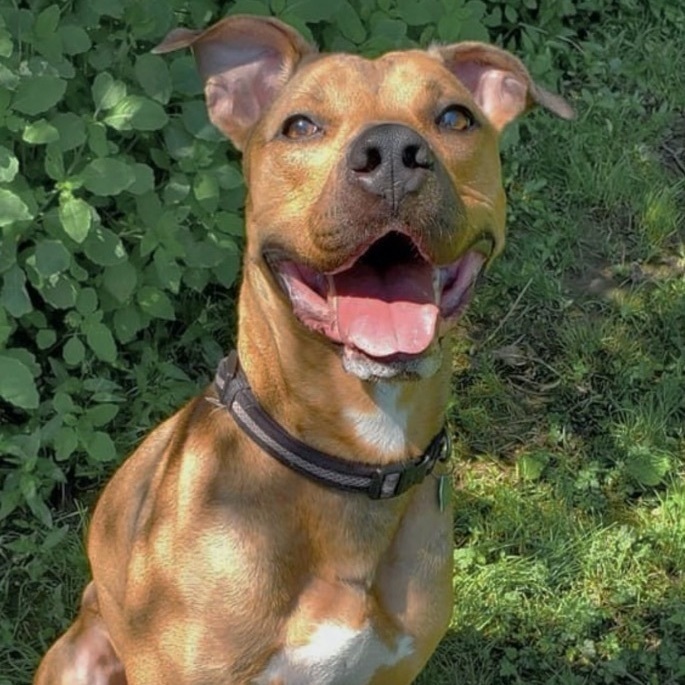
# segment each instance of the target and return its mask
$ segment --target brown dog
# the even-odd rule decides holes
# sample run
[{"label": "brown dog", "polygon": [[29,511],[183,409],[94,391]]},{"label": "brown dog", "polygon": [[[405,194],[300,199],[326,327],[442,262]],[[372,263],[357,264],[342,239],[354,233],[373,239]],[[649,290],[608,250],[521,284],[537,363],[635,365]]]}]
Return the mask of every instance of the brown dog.
[{"label": "brown dog", "polygon": [[202,32],[175,30],[157,49],[158,53],[191,46],[199,65],[211,119],[243,152],[247,185],[247,244],[239,305],[238,372],[234,360],[224,365],[215,385],[153,431],[111,480],[95,511],[88,538],[93,576],[76,621],[48,652],[35,678],[38,685],[401,685],[413,682],[450,623],[452,598],[452,518],[443,490],[446,475],[443,424],[450,379],[449,333],[466,305],[476,276],[503,246],[505,209],[498,154],[498,134],[508,122],[538,103],[566,119],[573,115],[566,102],[536,86],[516,57],[478,42],[391,53],[371,61],[350,55],[320,55],[289,27],[273,19],[234,16]]}]

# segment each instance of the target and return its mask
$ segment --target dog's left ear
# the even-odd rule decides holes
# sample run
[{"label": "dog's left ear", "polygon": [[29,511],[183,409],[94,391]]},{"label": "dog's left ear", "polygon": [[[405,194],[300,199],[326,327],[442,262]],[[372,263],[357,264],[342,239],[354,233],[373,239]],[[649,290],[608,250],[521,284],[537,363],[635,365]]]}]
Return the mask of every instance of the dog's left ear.
[{"label": "dog's left ear", "polygon": [[464,42],[449,46],[432,48],[431,52],[438,55],[447,67],[472,94],[477,103],[497,131],[501,131],[510,122],[536,105],[540,105],[564,119],[571,119],[575,117],[573,109],[563,98],[548,91],[534,83],[523,63],[509,52],[488,44],[476,42]]},{"label": "dog's left ear", "polygon": [[161,43],[153,49],[153,53],[160,54],[187,47],[192,48],[204,85],[206,104],[211,121],[242,151],[254,126],[278,95],[304,56],[316,52],[316,48],[308,44],[302,36],[289,26],[275,18],[235,15],[224,19],[203,31],[197,31],[181,28],[171,31]]}]

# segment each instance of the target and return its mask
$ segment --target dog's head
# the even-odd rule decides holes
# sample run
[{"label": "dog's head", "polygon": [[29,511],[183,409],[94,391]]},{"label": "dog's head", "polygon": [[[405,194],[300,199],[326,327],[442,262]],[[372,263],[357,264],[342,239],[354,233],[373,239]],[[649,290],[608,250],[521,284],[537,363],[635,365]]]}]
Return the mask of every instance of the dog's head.
[{"label": "dog's head", "polygon": [[536,85],[519,59],[499,48],[474,42],[385,54],[374,61],[347,54],[321,55],[290,27],[274,19],[234,15],[201,32],[177,29],[155,50],[162,53],[190,45],[197,60],[211,120],[242,151],[248,190],[247,260],[271,284],[280,301],[302,325],[340,350],[347,370],[363,378],[430,374],[438,368],[441,340],[463,312],[479,272],[504,246],[505,198],[501,183],[498,147],[499,134],[508,123],[537,104],[567,119],[574,115],[566,102]]}]

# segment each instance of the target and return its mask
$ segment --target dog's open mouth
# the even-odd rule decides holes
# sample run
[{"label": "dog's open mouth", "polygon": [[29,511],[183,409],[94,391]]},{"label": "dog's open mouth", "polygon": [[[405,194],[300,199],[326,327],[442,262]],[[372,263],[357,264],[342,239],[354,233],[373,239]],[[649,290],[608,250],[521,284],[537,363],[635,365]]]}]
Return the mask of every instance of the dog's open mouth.
[{"label": "dog's open mouth", "polygon": [[420,355],[429,348],[441,329],[441,324],[454,322],[464,310],[470,298],[474,283],[484,264],[491,247],[488,241],[481,242],[454,262],[444,266],[435,266],[423,257],[411,239],[403,234],[391,232],[374,243],[349,265],[330,273],[321,273],[305,265],[267,253],[266,259],[291,302],[294,314],[305,326],[321,333],[332,341],[376,359]]}]

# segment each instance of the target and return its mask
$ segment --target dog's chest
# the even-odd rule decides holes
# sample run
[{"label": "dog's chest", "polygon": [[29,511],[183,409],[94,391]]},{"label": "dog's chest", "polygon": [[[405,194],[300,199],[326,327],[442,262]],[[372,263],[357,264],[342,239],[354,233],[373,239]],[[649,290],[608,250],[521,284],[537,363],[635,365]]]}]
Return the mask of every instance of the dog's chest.
[{"label": "dog's chest", "polygon": [[395,665],[413,652],[413,642],[410,636],[399,636],[391,646],[382,641],[369,622],[358,628],[332,622],[323,622],[316,627],[307,643],[295,646],[286,646],[272,657],[265,671],[254,681],[254,685],[355,685],[367,685],[378,669]]}]

